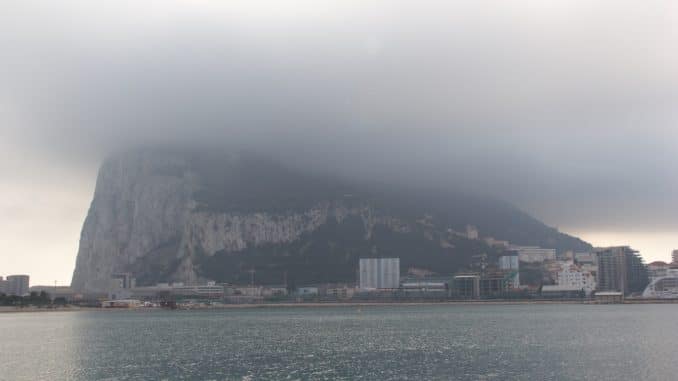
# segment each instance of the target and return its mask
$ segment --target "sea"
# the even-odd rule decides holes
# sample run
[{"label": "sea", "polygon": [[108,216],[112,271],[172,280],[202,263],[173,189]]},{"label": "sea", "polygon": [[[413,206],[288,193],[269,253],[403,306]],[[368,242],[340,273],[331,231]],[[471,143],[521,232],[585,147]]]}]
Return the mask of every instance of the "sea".
[{"label": "sea", "polygon": [[678,380],[678,305],[596,305],[566,304],[484,305],[435,305],[237,308],[193,311],[138,310],[0,313],[0,380],[371,380]]}]

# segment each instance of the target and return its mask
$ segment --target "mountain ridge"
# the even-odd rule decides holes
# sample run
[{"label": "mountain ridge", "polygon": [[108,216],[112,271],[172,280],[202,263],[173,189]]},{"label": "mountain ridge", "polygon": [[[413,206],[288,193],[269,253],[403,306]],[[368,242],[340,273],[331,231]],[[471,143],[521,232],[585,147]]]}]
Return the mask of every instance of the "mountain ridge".
[{"label": "mountain ridge", "polygon": [[455,192],[420,191],[371,185],[361,186],[329,176],[317,176],[285,167],[271,160],[248,154],[223,154],[146,150],[111,156],[103,163],[99,173],[94,197],[82,231],[72,286],[83,293],[105,290],[113,273],[132,272],[140,285],[171,281],[193,283],[209,279],[226,282],[244,282],[254,268],[261,283],[299,282],[312,283],[354,281],[358,258],[366,256],[399,256],[405,272],[410,267],[424,268],[441,273],[452,273],[469,265],[473,256],[493,250],[480,240],[468,240],[451,233],[468,225],[478,226],[482,235],[510,241],[515,244],[555,248],[559,251],[591,249],[587,243],[549,227],[507,203]]}]

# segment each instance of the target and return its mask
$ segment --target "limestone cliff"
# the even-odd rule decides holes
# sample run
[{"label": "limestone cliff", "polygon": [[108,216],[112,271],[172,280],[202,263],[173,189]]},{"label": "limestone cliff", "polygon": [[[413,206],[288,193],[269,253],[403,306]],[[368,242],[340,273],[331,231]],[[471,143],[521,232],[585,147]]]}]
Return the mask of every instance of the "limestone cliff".
[{"label": "limestone cliff", "polygon": [[134,263],[165,243],[180,239],[188,216],[192,207],[191,195],[195,191],[197,184],[185,158],[160,154],[129,153],[106,161],[100,169],[93,200],[82,231],[79,250],[72,282],[74,289],[85,291],[93,291],[105,289],[112,273],[125,271]]},{"label": "limestone cliff", "polygon": [[[83,228],[72,286],[82,292],[105,291],[112,273],[132,272],[141,284],[171,281],[194,282],[207,279],[240,283],[248,278],[250,269],[256,269],[259,282],[293,282],[352,281],[359,256],[376,255],[399,256],[404,266],[434,269],[440,272],[451,272],[468,264],[472,255],[489,250],[481,241],[465,240],[447,233],[449,228],[472,223],[499,238],[530,244],[554,243],[550,247],[579,249],[588,247],[586,243],[564,235],[509,207],[488,202],[476,203],[456,200],[438,201],[430,196],[419,202],[417,197],[403,199],[397,194],[357,191],[337,181],[303,175],[267,161],[241,156],[193,154],[164,151],[128,152],[111,158],[101,166],[93,200]],[[492,222],[504,219],[516,222],[521,226],[497,226]]]}]

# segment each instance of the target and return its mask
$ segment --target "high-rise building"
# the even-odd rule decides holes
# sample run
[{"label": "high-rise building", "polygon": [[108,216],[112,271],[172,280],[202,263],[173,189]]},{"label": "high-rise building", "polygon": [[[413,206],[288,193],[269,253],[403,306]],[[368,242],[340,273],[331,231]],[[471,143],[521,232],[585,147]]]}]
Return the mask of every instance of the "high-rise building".
[{"label": "high-rise building", "polygon": [[520,286],[519,271],[519,262],[520,264],[518,253],[514,252],[509,255],[503,255],[499,257],[498,265],[501,270],[505,270],[510,273],[511,279],[511,287],[516,288]]},{"label": "high-rise building", "polygon": [[673,249],[672,256],[672,263],[676,265],[678,265],[678,249],[674,250]]},{"label": "high-rise building", "polygon": [[597,278],[597,291],[618,291],[627,294],[635,292],[642,292],[649,283],[647,269],[637,251],[633,250],[627,246],[603,248],[597,250],[598,267]]},{"label": "high-rise building", "polygon": [[0,294],[7,294],[7,282],[1,275],[0,278]]},{"label": "high-rise building", "polygon": [[394,289],[400,287],[400,265],[399,258],[360,258],[359,267],[360,289]]},{"label": "high-rise building", "polygon": [[11,275],[7,277],[7,282],[6,287],[8,295],[23,296],[29,294],[29,275]]}]

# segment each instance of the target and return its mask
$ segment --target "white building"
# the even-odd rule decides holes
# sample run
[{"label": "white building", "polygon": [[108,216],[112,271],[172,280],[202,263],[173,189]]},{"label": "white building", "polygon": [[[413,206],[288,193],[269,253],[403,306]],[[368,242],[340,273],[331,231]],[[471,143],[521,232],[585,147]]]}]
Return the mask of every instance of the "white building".
[{"label": "white building", "polygon": [[571,261],[560,261],[560,271],[557,272],[556,277],[556,285],[564,289],[583,290],[588,297],[596,288],[596,283],[595,278],[591,272],[584,270],[573,262]]},{"label": "white building", "polygon": [[359,264],[360,289],[392,289],[399,288],[400,278],[400,265],[399,258],[361,258]]},{"label": "white building", "polygon": [[556,249],[547,249],[534,246],[511,246],[509,250],[518,252],[520,262],[531,263],[541,263],[547,261],[552,261],[556,259]]},{"label": "white building", "polygon": [[678,298],[678,269],[667,269],[665,275],[652,279],[650,283],[643,292],[643,297],[648,298],[674,299]]},{"label": "white building", "polygon": [[479,233],[478,229],[474,226],[470,225],[467,225],[466,228],[466,238],[470,240],[477,240],[479,237]]}]

